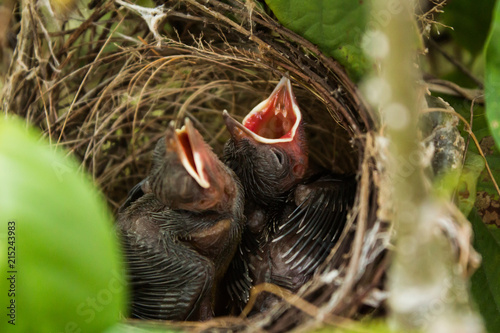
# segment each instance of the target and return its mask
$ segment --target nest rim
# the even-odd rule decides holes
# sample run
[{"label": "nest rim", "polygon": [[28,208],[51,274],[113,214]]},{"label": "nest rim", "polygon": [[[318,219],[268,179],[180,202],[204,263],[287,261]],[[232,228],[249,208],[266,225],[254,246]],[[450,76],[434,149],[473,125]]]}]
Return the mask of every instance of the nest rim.
[{"label": "nest rim", "polygon": [[[233,1],[237,6],[232,7],[215,0],[207,0],[205,6],[195,0],[182,0],[182,7],[172,7],[169,13],[185,11],[192,17],[172,16],[177,20],[192,20],[191,24],[204,26],[203,35],[219,36],[219,42],[206,43],[191,36],[161,37],[160,43],[142,17],[109,1],[98,4],[78,28],[71,33],[50,36],[40,32],[38,44],[44,44],[44,52],[35,52],[38,47],[29,31],[43,31],[45,20],[22,20],[17,58],[32,54],[40,59],[33,65],[35,76],[42,84],[22,75],[25,71],[13,64],[9,71],[11,79],[4,91],[5,110],[19,114],[42,129],[53,142],[67,146],[79,159],[105,193],[113,190],[113,184],[120,183],[118,193],[123,193],[142,177],[148,169],[149,154],[160,135],[162,126],[170,120],[180,120],[189,115],[210,144],[220,153],[225,136],[212,118],[216,115],[222,124],[222,108],[212,109],[225,103],[233,107],[232,113],[240,117],[244,111],[238,104],[238,100],[251,100],[269,93],[275,83],[285,74],[291,78],[299,103],[315,105],[323,105],[322,111],[308,110],[313,130],[314,117],[327,116],[336,123],[335,130],[344,131],[345,146],[354,146],[357,157],[350,162],[359,180],[355,203],[341,237],[318,273],[298,295],[306,297],[323,288],[328,288],[329,275],[338,267],[344,268],[342,285],[317,298],[322,304],[314,304],[317,318],[353,318],[363,303],[363,298],[355,295],[361,293],[366,297],[372,289],[378,286],[386,266],[383,241],[374,238],[368,246],[365,242],[370,231],[386,233],[382,223],[377,217],[377,191],[372,132],[377,128],[377,119],[363,100],[356,86],[337,62],[322,53],[315,45],[284,27],[259,8],[249,8],[240,0]],[[303,311],[310,315],[305,309],[287,306],[272,313],[245,319],[216,318],[211,322],[181,325],[184,329],[262,327],[275,332],[286,326],[286,321]],[[107,14],[117,21],[126,19],[135,23],[135,29],[144,35],[130,42],[126,37],[115,51],[101,54],[113,36],[108,22],[102,18]],[[85,29],[93,25],[104,27],[89,57],[95,57],[89,65],[73,70],[66,70],[61,64],[71,64],[74,49],[85,48]],[[179,86],[179,79],[159,82],[171,73],[179,70],[178,78],[197,78],[199,85]],[[154,107],[155,101],[172,98],[171,114]],[[30,97],[23,96],[19,90],[7,88],[18,86],[22,81],[35,89]],[[88,74],[102,70],[114,75],[88,79]],[[376,260],[361,265],[367,253],[376,253]],[[110,205],[116,209],[119,203],[118,195],[108,197]],[[120,168],[116,174],[104,171],[112,164]],[[257,33],[259,29],[276,32],[272,37]],[[308,325],[308,320],[300,315],[298,326]],[[237,18],[239,23],[222,17],[229,13]],[[25,3],[36,11],[36,1],[30,0]],[[214,102],[202,97],[207,92]],[[205,117],[199,117],[200,112],[206,112]],[[64,42],[50,44],[58,39]],[[242,91],[249,95],[241,97]],[[124,66],[116,65],[121,60]]]}]

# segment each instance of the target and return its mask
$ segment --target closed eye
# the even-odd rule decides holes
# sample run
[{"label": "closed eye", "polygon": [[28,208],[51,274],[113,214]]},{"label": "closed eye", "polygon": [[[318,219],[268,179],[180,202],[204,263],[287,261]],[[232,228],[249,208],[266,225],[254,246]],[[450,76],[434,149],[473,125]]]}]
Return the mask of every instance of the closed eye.
[{"label": "closed eye", "polygon": [[278,150],[274,149],[272,150],[277,160],[280,165],[283,165],[284,161],[284,157],[282,152]]}]

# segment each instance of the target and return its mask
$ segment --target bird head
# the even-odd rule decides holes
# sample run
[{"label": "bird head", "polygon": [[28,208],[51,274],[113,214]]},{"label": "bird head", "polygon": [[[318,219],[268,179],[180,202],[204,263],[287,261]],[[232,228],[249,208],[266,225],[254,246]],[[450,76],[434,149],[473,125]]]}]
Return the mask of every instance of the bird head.
[{"label": "bird head", "polygon": [[175,129],[173,122],[169,124],[165,136],[158,143],[154,152],[152,169],[149,178],[149,183],[152,191],[161,202],[173,209],[181,209],[193,211],[204,211],[209,210],[222,211],[230,207],[235,198],[237,191],[234,175],[218,158],[187,117],[184,126],[180,129]]},{"label": "bird head", "polygon": [[289,78],[283,77],[269,97],[254,108],[240,123],[233,118],[224,110],[223,117],[231,137],[225,148],[225,161],[237,173],[245,187],[246,194],[255,197],[262,198],[267,196],[271,198],[282,195],[304,177],[308,164],[308,158],[301,112],[296,102]]}]

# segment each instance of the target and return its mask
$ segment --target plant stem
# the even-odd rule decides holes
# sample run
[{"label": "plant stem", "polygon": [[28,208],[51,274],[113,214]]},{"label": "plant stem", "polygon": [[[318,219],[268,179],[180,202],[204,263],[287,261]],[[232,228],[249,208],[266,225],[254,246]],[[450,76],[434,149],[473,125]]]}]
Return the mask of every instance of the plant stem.
[{"label": "plant stem", "polygon": [[387,52],[377,53],[380,64],[379,81],[388,87],[387,96],[383,96],[378,106],[381,114],[383,134],[388,144],[386,163],[387,176],[383,183],[389,190],[388,200],[380,204],[390,205],[394,214],[395,248],[394,258],[389,274],[391,321],[397,328],[404,330],[452,331],[459,326],[463,332],[481,332],[481,325],[469,306],[469,298],[466,281],[453,256],[450,238],[445,236],[443,225],[456,226],[453,218],[454,208],[445,200],[439,200],[430,194],[430,181],[425,174],[424,152],[419,139],[419,118],[420,110],[425,103],[423,89],[418,85],[419,75],[417,68],[416,50],[419,38],[414,17],[414,0],[376,0],[372,15],[385,18],[379,21],[378,29],[373,34],[381,43],[373,43],[379,45],[387,45]]}]

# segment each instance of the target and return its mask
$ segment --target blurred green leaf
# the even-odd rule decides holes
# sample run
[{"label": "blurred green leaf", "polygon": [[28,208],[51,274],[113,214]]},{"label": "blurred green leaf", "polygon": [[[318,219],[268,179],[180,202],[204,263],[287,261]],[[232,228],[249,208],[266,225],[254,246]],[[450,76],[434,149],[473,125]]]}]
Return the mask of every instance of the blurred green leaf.
[{"label": "blurred green leaf", "polygon": [[[336,1],[324,0],[265,0],[268,5],[282,24],[315,44],[326,54],[333,57],[347,69],[353,77],[358,79],[367,71],[369,64],[361,49],[361,41],[367,22],[370,6],[370,1],[363,1],[341,0]],[[380,21],[386,18],[381,16]],[[388,9],[387,15],[391,15]],[[373,24],[377,24],[376,19]]]},{"label": "blurred green leaf", "polygon": [[154,1],[152,0],[136,0],[135,3],[135,4],[140,6],[152,8],[156,7],[156,5]]},{"label": "blurred green leaf", "polygon": [[451,34],[455,40],[472,54],[476,55],[482,51],[487,37],[491,21],[491,15],[496,0],[483,0],[479,1],[461,0],[454,0],[449,2],[444,8],[444,12],[440,20],[445,24],[453,28]]},{"label": "blurred green leaf", "polygon": [[488,226],[488,229],[498,244],[500,244],[500,229],[497,228],[493,226]]},{"label": "blurred green leaf", "polygon": [[481,313],[485,321],[488,332],[500,332],[500,284],[498,283],[500,275],[500,240],[491,234],[499,231],[496,229],[492,229],[487,227],[482,221],[480,217],[474,209],[469,217],[472,224],[474,232],[474,246],[482,256],[482,263],[480,267],[471,278],[471,288],[472,294]]},{"label": "blurred green leaf", "polygon": [[[350,328],[345,328],[336,326],[326,325],[310,332],[317,333],[356,333],[360,332],[381,333],[397,333],[401,331],[393,329],[395,328],[390,328],[388,322],[386,321],[370,319],[365,319],[356,323],[351,325],[350,324]],[[342,326],[349,326],[346,324]]]},{"label": "blurred green leaf", "polygon": [[136,322],[133,326],[131,325],[120,323],[113,326],[105,331],[105,333],[180,333],[185,331],[180,329],[170,328],[166,324],[161,322],[157,322],[157,324]]},{"label": "blurred green leaf", "polygon": [[485,90],[485,95],[487,108],[486,112],[491,132],[495,140],[497,147],[500,148],[500,0],[495,7],[494,16],[488,41],[486,52]]},{"label": "blurred green leaf", "polygon": [[460,184],[460,177],[461,173],[460,170],[449,170],[447,172],[437,176],[433,182],[432,194],[440,198],[450,198]]},{"label": "blurred green leaf", "polygon": [[468,216],[474,206],[476,199],[477,189],[476,191],[478,179],[485,167],[485,163],[483,158],[480,155],[472,153],[468,153],[467,157],[460,176],[458,187],[458,206],[461,212],[466,216]]},{"label": "blurred green leaf", "polygon": [[[77,164],[71,158],[65,158],[63,152],[51,149],[44,140],[40,140],[40,135],[16,119],[2,119],[0,124],[0,271],[3,276],[0,280],[1,304],[4,311],[14,298],[16,307],[15,328],[23,332],[99,332],[114,324],[124,310],[126,290],[118,243],[112,228],[111,218],[104,201],[87,177],[76,172]],[[15,221],[15,252],[15,267],[8,267],[7,253],[9,221]],[[9,270],[15,270],[15,296],[8,297],[10,282],[6,277]],[[0,324],[0,331],[5,332],[14,327],[7,322],[5,315]]]}]

